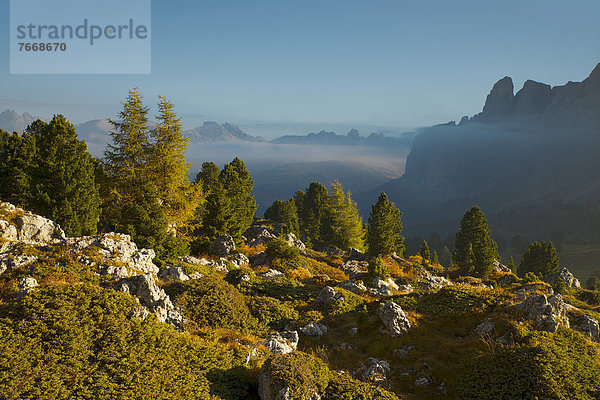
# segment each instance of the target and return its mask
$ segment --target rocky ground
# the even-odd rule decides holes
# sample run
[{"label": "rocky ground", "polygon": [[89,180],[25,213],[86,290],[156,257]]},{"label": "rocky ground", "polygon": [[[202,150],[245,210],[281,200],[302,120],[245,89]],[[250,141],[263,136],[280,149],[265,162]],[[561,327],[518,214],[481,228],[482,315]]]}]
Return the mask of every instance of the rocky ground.
[{"label": "rocky ground", "polygon": [[[183,257],[177,262],[159,269],[153,262],[154,250],[137,248],[128,235],[109,233],[86,237],[68,238],[56,223],[3,202],[0,206],[0,289],[3,299],[25,297],[48,285],[91,282],[103,288],[124,293],[135,298],[137,306],[131,313],[142,321],[151,315],[185,335],[215,335],[247,350],[246,365],[256,383],[245,397],[266,400],[304,398],[313,400],[343,398],[338,392],[347,385],[366,394],[362,398],[460,398],[465,383],[456,377],[456,365],[473,358],[475,353],[488,353],[500,348],[511,348],[537,332],[575,332],[591,343],[600,341],[599,307],[567,269],[537,282],[526,282],[513,275],[507,267],[497,261],[494,273],[486,280],[458,276],[450,269],[431,264],[416,256],[405,258],[393,255],[385,260],[391,275],[390,279],[369,278],[365,256],[357,250],[345,252],[333,248],[318,252],[308,249],[294,234],[281,235],[281,227],[266,224],[253,226],[246,231],[243,244],[239,247],[231,237],[222,237],[210,245],[209,254]],[[211,308],[198,308],[202,301],[190,296],[193,290],[205,290],[209,278],[221,281],[232,303],[240,299],[246,321],[231,323],[228,315],[221,315],[223,326],[210,325]],[[288,246],[297,250],[298,258],[292,266],[270,254],[266,246],[277,237],[282,237]],[[287,358],[315,356],[315,367],[299,388],[299,373]],[[328,383],[320,382],[315,371],[328,370]],[[558,280],[564,283],[560,293],[553,292]]]}]

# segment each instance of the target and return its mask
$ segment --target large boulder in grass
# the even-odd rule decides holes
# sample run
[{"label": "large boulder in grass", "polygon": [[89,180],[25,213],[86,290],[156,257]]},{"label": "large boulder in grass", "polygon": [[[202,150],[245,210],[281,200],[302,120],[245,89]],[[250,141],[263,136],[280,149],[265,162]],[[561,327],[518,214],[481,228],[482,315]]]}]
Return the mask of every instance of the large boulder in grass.
[{"label": "large boulder in grass", "polygon": [[149,312],[154,314],[159,321],[173,325],[175,328],[180,329],[183,323],[183,317],[175,307],[166,293],[157,284],[153,274],[149,274],[140,275],[120,280],[115,287],[115,290],[124,292],[131,295],[138,297],[140,304],[146,308]]},{"label": "large boulder in grass", "polygon": [[265,341],[264,344],[272,353],[277,354],[285,354],[290,353],[296,350],[299,340],[299,336],[297,331],[285,331],[283,332],[278,332],[270,334]]},{"label": "large boulder in grass", "polygon": [[540,330],[551,332],[556,332],[559,326],[569,327],[570,325],[567,315],[568,308],[564,302],[560,294],[556,294],[548,296],[541,294],[528,297],[521,303],[517,304],[515,307],[525,312],[527,317],[535,320],[538,324]]},{"label": "large boulder in grass", "polygon": [[563,267],[560,271],[554,274],[547,276],[542,279],[549,284],[554,285],[560,280],[561,280],[569,287],[581,288],[581,283],[568,269]]},{"label": "large boulder in grass", "polygon": [[570,320],[570,324],[571,328],[575,329],[583,334],[592,341],[596,342],[600,342],[600,325],[598,321],[594,318],[588,315],[582,315]]},{"label": "large boulder in grass", "polygon": [[411,326],[410,322],[400,306],[394,302],[389,301],[379,308],[379,314],[384,326],[381,329],[382,332],[391,336],[398,336],[408,331]]},{"label": "large boulder in grass", "polygon": [[343,294],[339,293],[333,288],[329,286],[325,286],[321,291],[319,295],[315,301],[318,305],[319,304],[331,305],[339,301],[345,301]]},{"label": "large boulder in grass", "polygon": [[17,218],[16,222],[17,226],[18,239],[23,241],[45,243],[56,241],[61,241],[66,238],[65,234],[61,227],[56,223],[46,218],[36,215],[25,215]]},{"label": "large boulder in grass", "polygon": [[228,235],[224,235],[216,239],[209,245],[209,249],[210,253],[220,256],[226,256],[232,254],[236,252],[236,246],[235,241],[233,237]]}]

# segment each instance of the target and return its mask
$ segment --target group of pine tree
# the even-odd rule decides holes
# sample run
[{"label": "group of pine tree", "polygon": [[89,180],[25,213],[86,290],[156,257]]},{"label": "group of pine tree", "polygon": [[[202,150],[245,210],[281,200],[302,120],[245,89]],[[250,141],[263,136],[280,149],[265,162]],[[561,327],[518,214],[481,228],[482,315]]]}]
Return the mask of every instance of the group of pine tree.
[{"label": "group of pine tree", "polygon": [[[253,222],[257,208],[253,193],[253,181],[243,161],[237,158],[220,169],[214,162],[205,162],[192,182],[189,177],[191,165],[185,161],[188,139],[183,135],[181,120],[175,113],[173,104],[160,95],[154,124],[150,124],[149,110],[137,88],[128,94],[117,120],[113,121],[112,140],[102,159],[95,159],[88,153],[85,142],[78,139],[74,126],[61,115],[54,116],[50,122],[35,121],[22,134],[0,131],[0,199],[28,209],[58,222],[68,235],[76,236],[113,231],[129,234],[139,246],[153,248],[160,262],[194,251],[199,251],[219,236],[230,235],[239,243],[243,233]],[[289,200],[277,200],[265,211],[264,218],[284,225],[287,232],[293,233],[314,249],[330,248],[368,250],[374,275],[386,276],[380,257],[392,254],[402,256],[405,250],[400,209],[382,192],[372,209],[365,225],[355,203],[339,182],[334,182],[329,189],[314,181],[303,191],[299,191]],[[483,277],[492,271],[494,260],[500,260],[498,250],[483,212],[476,206],[464,215],[455,242],[451,263],[465,274]],[[534,242],[526,251],[516,272],[520,275],[531,273],[542,275],[557,272],[559,264],[555,249],[551,242]],[[438,256],[424,241],[418,253],[425,262],[438,264]]]}]

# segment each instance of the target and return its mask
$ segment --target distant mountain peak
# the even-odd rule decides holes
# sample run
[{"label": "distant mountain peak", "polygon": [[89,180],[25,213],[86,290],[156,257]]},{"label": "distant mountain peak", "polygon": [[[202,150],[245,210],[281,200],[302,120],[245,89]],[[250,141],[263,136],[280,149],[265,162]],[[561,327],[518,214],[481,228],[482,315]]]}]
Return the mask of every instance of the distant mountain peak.
[{"label": "distant mountain peak", "polygon": [[14,132],[12,131],[20,132],[24,131],[28,125],[29,125],[37,119],[39,119],[26,112],[20,115],[12,109],[8,109],[0,113],[0,128],[9,132]]},{"label": "distant mountain peak", "polygon": [[184,135],[188,136],[192,142],[199,143],[229,143],[252,142],[266,142],[266,138],[250,136],[237,126],[227,122],[223,124],[220,124],[214,121],[205,121],[202,126],[192,129],[184,131]]}]

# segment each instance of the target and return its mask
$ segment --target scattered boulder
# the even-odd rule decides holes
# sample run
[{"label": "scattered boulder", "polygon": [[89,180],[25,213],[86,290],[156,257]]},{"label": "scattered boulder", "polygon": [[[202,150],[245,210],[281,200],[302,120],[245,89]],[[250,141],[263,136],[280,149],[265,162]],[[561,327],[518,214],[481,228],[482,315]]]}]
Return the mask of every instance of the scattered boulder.
[{"label": "scattered boulder", "polygon": [[350,280],[354,280],[358,275],[364,273],[368,267],[368,263],[364,261],[349,260],[349,261],[344,262],[340,268],[344,273],[349,276]]},{"label": "scattered boulder", "polygon": [[183,318],[179,311],[175,308],[170,299],[163,289],[159,288],[152,274],[148,274],[140,275],[120,280],[115,287],[116,291],[121,291],[137,297],[142,305],[147,308],[149,312],[153,313],[159,321],[168,323],[180,329],[183,322]]},{"label": "scattered boulder", "polygon": [[272,353],[277,354],[286,354],[296,350],[299,340],[299,336],[297,331],[283,331],[285,332],[274,333],[270,334],[267,338],[264,344]]},{"label": "scattered boulder", "polygon": [[596,342],[600,342],[600,326],[598,321],[594,318],[588,315],[582,315],[570,321],[570,327],[584,334],[589,340]]},{"label": "scattered boulder", "polygon": [[362,283],[357,283],[349,281],[345,281],[336,285],[336,287],[338,287],[359,295],[368,291],[368,288]]},{"label": "scattered boulder", "polygon": [[513,293],[518,294],[522,301],[524,300],[534,292],[537,292],[550,295],[553,294],[553,290],[551,286],[547,283],[543,282],[536,282],[525,285]]},{"label": "scattered boulder", "polygon": [[411,325],[404,312],[400,306],[392,301],[389,301],[379,308],[379,314],[384,326],[381,329],[382,332],[391,336],[397,336],[406,332],[410,329]]},{"label": "scattered boulder", "polygon": [[248,257],[241,253],[237,253],[229,257],[228,260],[238,268],[250,264],[250,261]]},{"label": "scattered boulder", "polygon": [[325,334],[328,330],[328,328],[323,324],[314,321],[310,321],[308,324],[298,329],[302,332],[302,333],[308,336],[320,337]]},{"label": "scattered boulder", "polygon": [[411,293],[414,291],[414,287],[410,284],[405,284],[401,285],[398,285],[398,290],[404,293]]},{"label": "scattered boulder", "polygon": [[492,272],[498,272],[509,273],[513,271],[507,266],[502,264],[498,261],[498,260],[494,260],[492,264],[493,267]]},{"label": "scattered boulder", "polygon": [[245,231],[243,235],[246,239],[246,243],[251,247],[255,247],[261,245],[266,245],[270,241],[276,238],[278,233],[273,229],[269,227],[265,226],[252,226]]},{"label": "scattered boulder", "polygon": [[10,241],[16,241],[18,238],[18,234],[17,230],[15,226],[10,224],[9,222],[4,220],[0,220],[0,238]]},{"label": "scattered boulder", "polygon": [[28,294],[34,290],[39,285],[36,279],[32,277],[25,277],[20,280],[17,285],[18,291],[19,289],[18,296],[20,297],[24,296]]},{"label": "scattered boulder", "polygon": [[409,346],[405,346],[394,350],[393,353],[397,358],[401,360],[407,357],[410,351],[414,349],[414,346],[410,345]]},{"label": "scattered boulder", "polygon": [[322,304],[329,305],[333,304],[337,302],[344,302],[345,300],[344,296],[331,287],[326,285],[321,291],[319,295],[315,301],[318,304]]},{"label": "scattered boulder", "polygon": [[481,337],[490,335],[494,332],[495,328],[495,324],[491,318],[489,317],[488,317],[482,321],[475,329],[475,332]]},{"label": "scattered boulder", "polygon": [[557,281],[561,280],[569,287],[581,288],[581,283],[568,269],[563,267],[558,273],[544,277],[543,280],[551,284],[552,285],[556,285]]},{"label": "scattered boulder", "polygon": [[395,287],[397,290],[398,286],[394,283],[392,287],[393,281],[389,280],[384,280],[379,277],[375,277],[372,282],[372,288],[368,291],[374,296],[387,296],[392,294],[391,289]]},{"label": "scattered boulder", "polygon": [[185,273],[183,269],[179,266],[169,267],[164,269],[159,272],[159,278],[165,281],[172,282],[179,282],[186,281],[190,279]]},{"label": "scattered boulder", "polygon": [[236,246],[235,241],[233,237],[229,235],[224,235],[216,239],[209,245],[209,249],[210,253],[220,256],[226,256],[232,254],[236,251]]},{"label": "scattered boulder", "polygon": [[429,291],[433,291],[438,290],[446,286],[454,285],[453,283],[447,279],[443,277],[435,276],[426,276],[428,277],[423,277],[418,280],[419,287],[425,290]]},{"label": "scattered boulder", "polygon": [[64,232],[58,224],[46,218],[36,215],[24,215],[17,218],[16,223],[17,223],[18,239],[22,241],[44,243],[65,240],[66,236]]},{"label": "scattered boulder", "polygon": [[32,264],[38,260],[37,256],[25,254],[18,254],[18,249],[14,248],[18,246],[13,246],[11,242],[8,242],[0,248],[0,274],[8,270],[17,270],[23,268]]},{"label": "scattered boulder", "polygon": [[355,336],[358,332],[358,328],[356,327],[354,327],[349,330],[349,333],[351,337]]},{"label": "scattered boulder", "polygon": [[380,360],[370,357],[363,366],[353,372],[353,375],[357,378],[365,382],[376,384],[381,384],[387,382],[387,375],[391,370],[390,366],[388,362],[384,360]]},{"label": "scattered boulder", "polygon": [[433,381],[429,378],[425,377],[419,377],[415,379],[414,384],[416,386],[427,386],[431,384],[432,382]]},{"label": "scattered boulder", "polygon": [[294,235],[296,234],[290,233],[286,233],[283,238],[286,243],[291,247],[295,248],[303,252],[306,250],[305,244]]},{"label": "scattered boulder", "polygon": [[281,272],[277,270],[271,269],[268,270],[268,271],[260,275],[261,279],[266,280],[270,280],[281,277],[282,277],[286,276]]},{"label": "scattered boulder", "polygon": [[186,256],[182,256],[178,259],[182,262],[195,265],[199,264],[204,265],[209,264],[208,260],[202,258],[202,259],[192,256],[188,255]]},{"label": "scattered boulder", "polygon": [[251,266],[268,265],[269,263],[269,258],[265,251],[262,251],[250,256],[249,261]]},{"label": "scattered boulder", "polygon": [[569,327],[569,321],[567,317],[567,309],[561,295],[559,294],[552,295],[548,297],[543,294],[527,297],[522,303],[516,305],[515,307],[525,312],[528,318],[534,319],[538,323],[541,330],[551,332],[555,332],[561,324],[566,327]]}]

